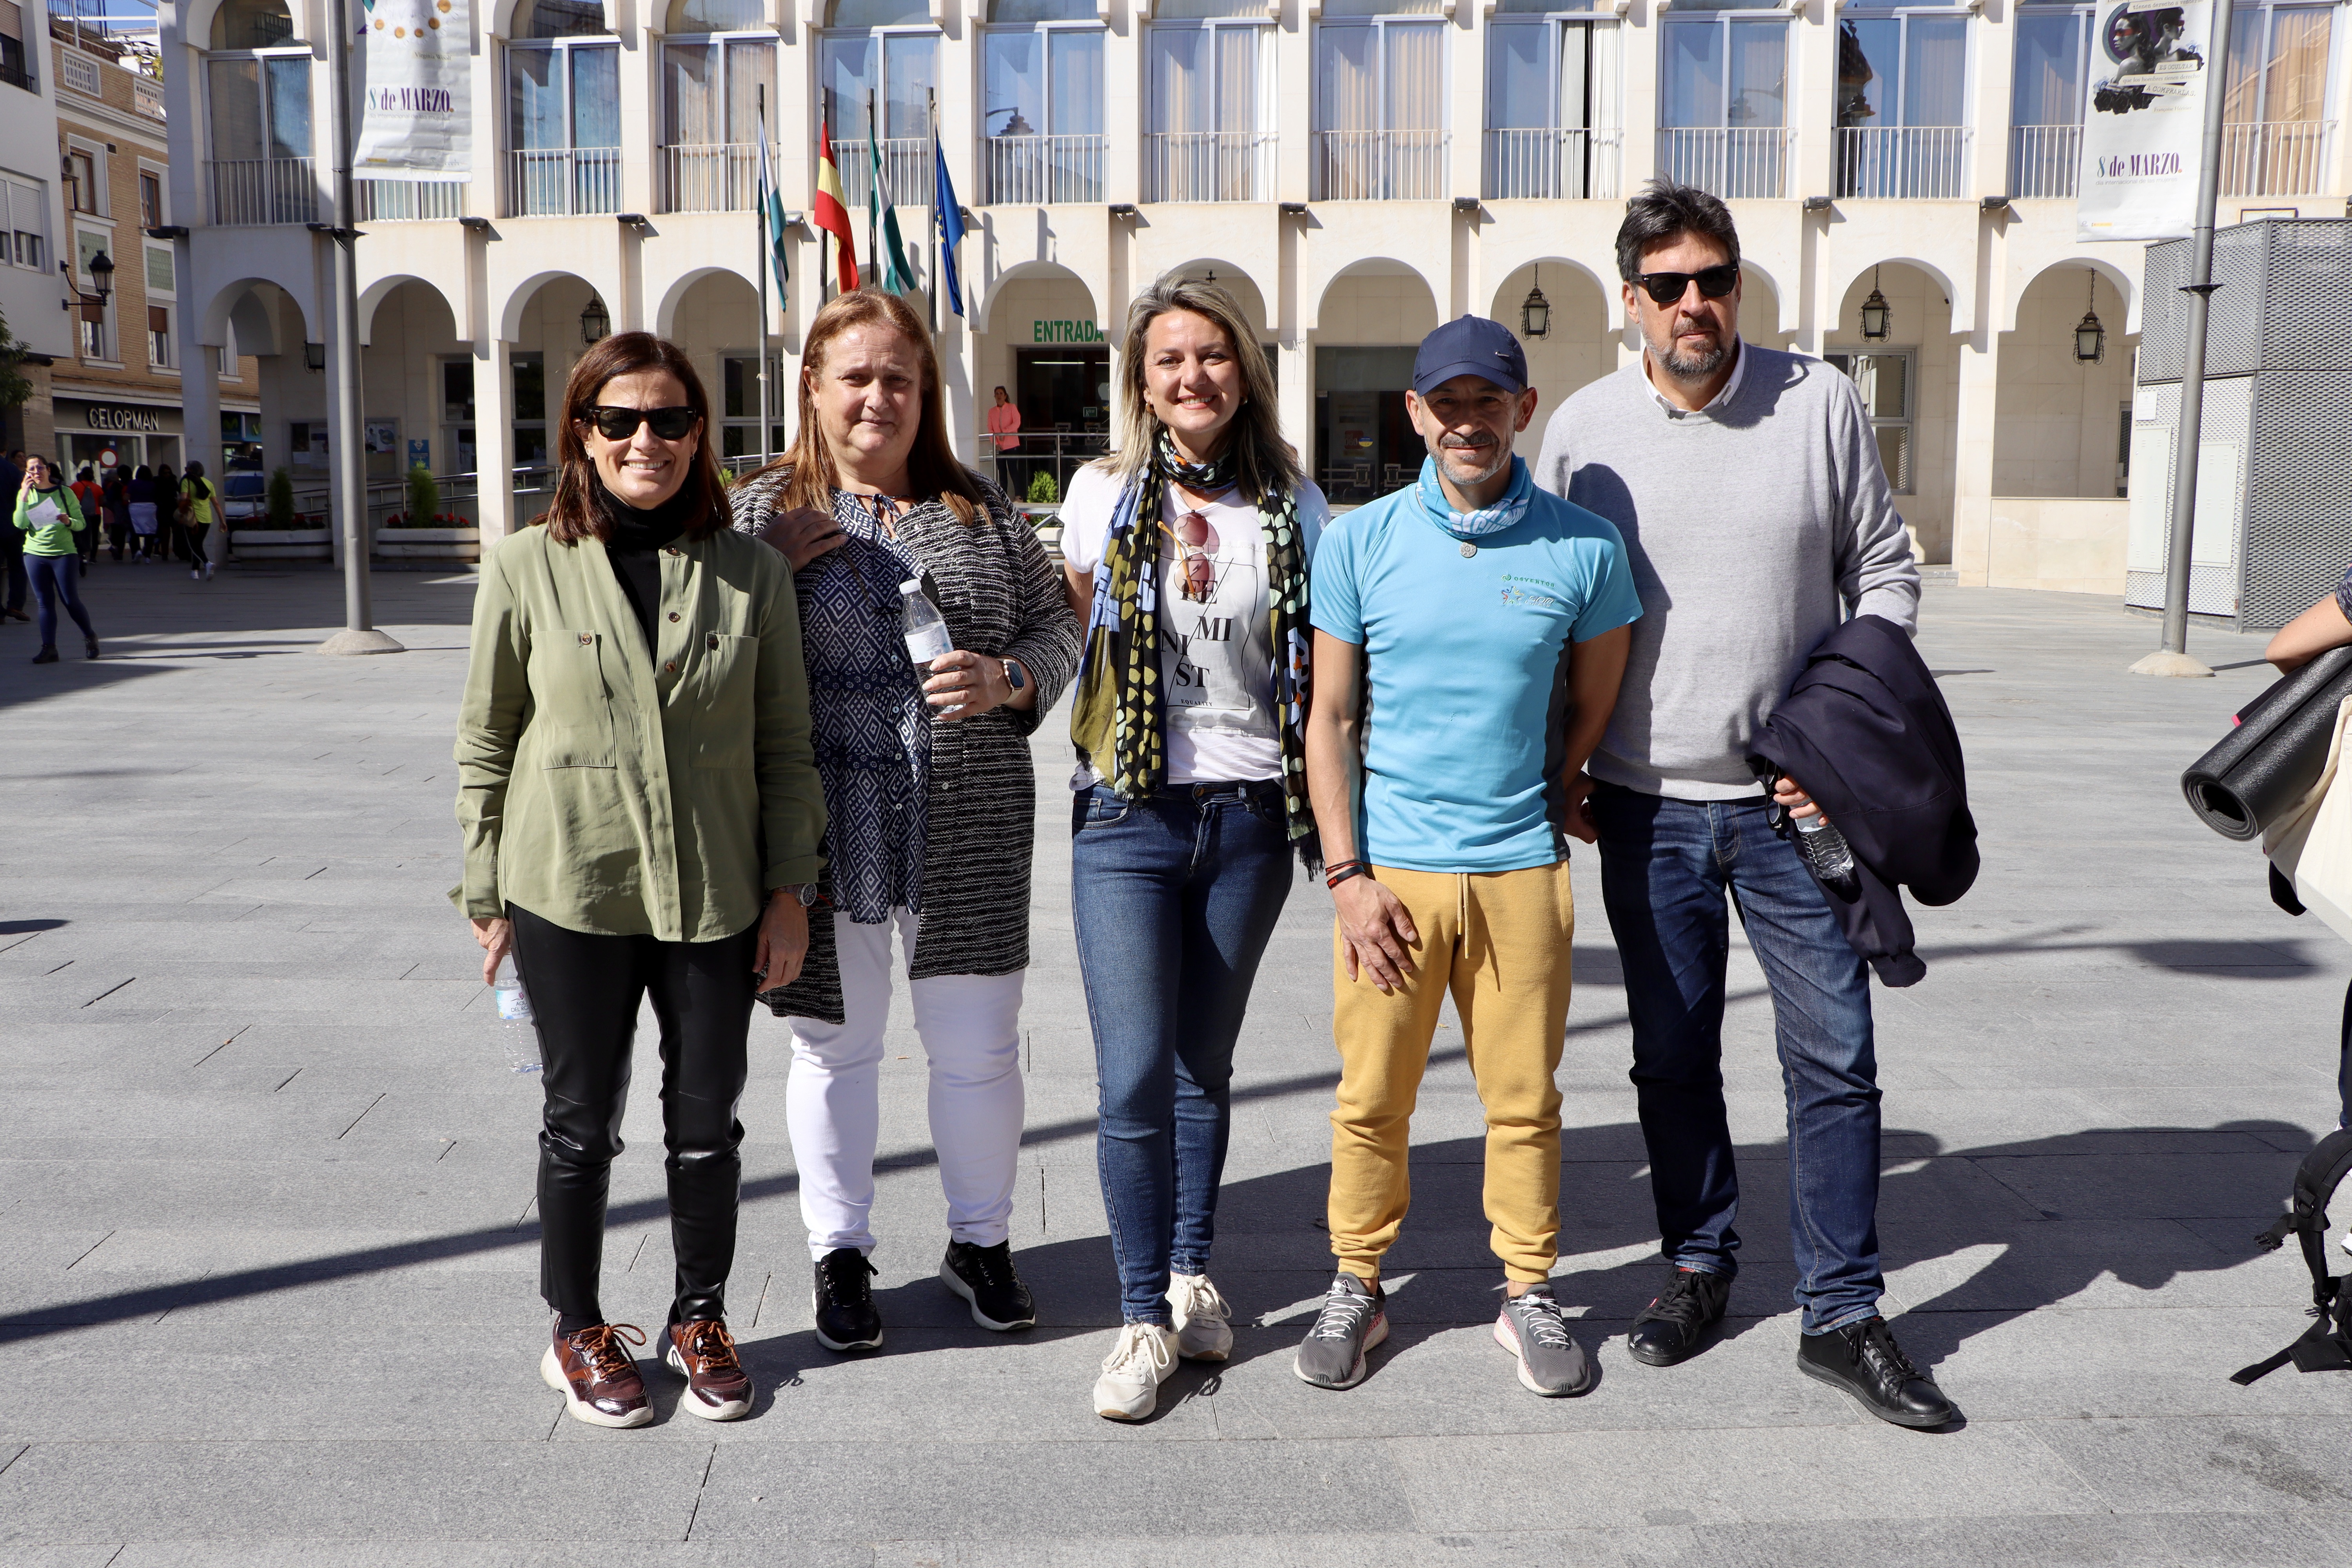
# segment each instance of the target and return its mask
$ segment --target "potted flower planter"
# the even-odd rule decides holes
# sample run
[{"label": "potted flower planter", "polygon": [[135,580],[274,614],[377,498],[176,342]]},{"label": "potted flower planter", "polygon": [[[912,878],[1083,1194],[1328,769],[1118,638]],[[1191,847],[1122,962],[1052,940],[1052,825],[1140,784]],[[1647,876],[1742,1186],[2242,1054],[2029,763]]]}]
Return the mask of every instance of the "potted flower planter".
[{"label": "potted flower planter", "polygon": [[229,536],[229,553],[233,559],[247,561],[287,560],[331,560],[333,553],[331,531],[323,526],[286,530],[247,527],[232,530]]},{"label": "potted flower planter", "polygon": [[383,526],[375,532],[373,553],[380,558],[478,562],[481,554],[479,527],[459,523],[438,527]]}]

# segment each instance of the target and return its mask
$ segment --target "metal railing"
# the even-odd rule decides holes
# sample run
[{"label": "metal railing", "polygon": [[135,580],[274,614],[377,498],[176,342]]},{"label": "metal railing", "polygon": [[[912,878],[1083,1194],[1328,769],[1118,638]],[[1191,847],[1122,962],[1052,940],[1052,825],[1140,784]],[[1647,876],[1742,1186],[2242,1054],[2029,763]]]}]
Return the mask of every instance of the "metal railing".
[{"label": "metal railing", "polygon": [[[898,138],[880,141],[878,147],[893,204],[929,207],[936,192],[929,139]],[[862,210],[867,203],[871,182],[871,161],[864,140],[844,140],[833,143],[842,180],[845,204],[853,212]]]},{"label": "metal railing", "polygon": [[1326,131],[1314,133],[1313,198],[1320,200],[1442,200],[1447,193],[1446,163],[1451,133],[1443,130]]},{"label": "metal railing", "polygon": [[1657,132],[1657,174],[1678,183],[1696,186],[1724,199],[1779,199],[1785,194],[1791,132],[1784,127],[1744,128],[1667,128]]},{"label": "metal railing", "polygon": [[516,150],[509,153],[509,216],[562,216],[615,213],[621,209],[622,149],[616,148]]},{"label": "metal railing", "polygon": [[1024,429],[1017,434],[1018,447],[1011,451],[998,451],[995,436],[983,429],[976,436],[974,449],[980,456],[982,471],[992,479],[1015,501],[1025,500],[1038,473],[1052,475],[1055,500],[1066,497],[1071,475],[1079,468],[1108,452],[1108,435],[1102,431],[1065,431]]},{"label": "metal railing", "polygon": [[2019,125],[2011,128],[2010,166],[2007,192],[2013,199],[2074,198],[2077,192],[2082,129],[2079,124]]},{"label": "metal railing", "polygon": [[306,157],[224,161],[213,159],[208,165],[213,224],[224,226],[304,224],[320,220],[320,207],[312,160]]},{"label": "metal railing", "polygon": [[454,220],[464,215],[466,183],[388,180],[354,180],[353,186],[354,216],[361,221],[385,222],[401,221]]},{"label": "metal railing", "polygon": [[1614,199],[1621,194],[1622,134],[1620,131],[1574,128],[1491,129],[1486,132],[1482,193],[1487,199]]},{"label": "metal railing", "polygon": [[1957,199],[1965,194],[1969,128],[1958,126],[1928,127],[1849,127],[1837,129],[1834,195],[1842,199]]},{"label": "metal railing", "polygon": [[162,82],[142,76],[134,78],[132,82],[134,109],[138,112],[158,120],[166,119],[166,101],[164,89]]},{"label": "metal railing", "polygon": [[[662,210],[673,213],[748,211],[756,206],[758,180],[758,143],[671,144],[659,150],[663,180]],[[780,150],[771,146],[772,168]]]},{"label": "metal railing", "polygon": [[1145,134],[1143,141],[1145,202],[1273,202],[1276,136],[1269,132],[1164,132]]},{"label": "metal railing", "polygon": [[[1046,205],[1059,203],[1098,203],[1103,201],[1106,136],[999,136],[985,138],[982,143],[982,202],[991,205]],[[927,203],[930,194],[928,189],[913,199]]]},{"label": "metal railing", "polygon": [[2224,126],[2220,190],[2227,195],[2280,195],[2316,194],[2322,191],[2335,121],[2231,123]]}]

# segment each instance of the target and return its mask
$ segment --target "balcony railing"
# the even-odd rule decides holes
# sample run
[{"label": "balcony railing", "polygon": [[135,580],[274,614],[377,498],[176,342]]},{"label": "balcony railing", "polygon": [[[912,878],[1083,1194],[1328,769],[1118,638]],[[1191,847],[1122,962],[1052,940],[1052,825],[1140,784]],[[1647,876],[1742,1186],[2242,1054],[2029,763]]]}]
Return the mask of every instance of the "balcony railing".
[{"label": "balcony railing", "polygon": [[975,448],[984,471],[1015,501],[1026,500],[1037,474],[1052,474],[1055,497],[1066,496],[1071,476],[1079,468],[1104,456],[1108,449],[1108,437],[1100,430],[1077,431],[1023,429],[1014,450],[999,451],[996,436],[983,430],[977,436]]},{"label": "balcony railing", "polygon": [[1144,135],[1144,198],[1148,202],[1193,203],[1274,201],[1275,136],[1271,133],[1242,132],[1161,132]]},{"label": "balcony railing", "polygon": [[1966,153],[1970,132],[1967,127],[1912,127],[1841,128],[1836,131],[1835,195],[1842,199],[1958,199],[1966,193]]},{"label": "balcony railing", "polygon": [[1450,133],[1442,130],[1325,131],[1314,134],[1313,198],[1322,200],[1442,200],[1447,193],[1446,164]]},{"label": "balcony railing", "polygon": [[208,164],[213,224],[226,226],[303,224],[320,220],[320,210],[312,159],[307,158],[213,161]]},{"label": "balcony railing", "polygon": [[464,215],[465,183],[389,180],[354,180],[353,199],[356,219],[372,222],[454,220]]},{"label": "balcony railing", "polygon": [[510,153],[509,203],[509,216],[562,216],[614,213],[620,210],[622,178],[622,149],[616,148],[517,150]]},{"label": "balcony railing", "polygon": [[[934,198],[935,186],[930,142],[928,138],[897,138],[881,141],[878,145],[892,203],[929,207]],[[866,206],[871,181],[871,162],[864,140],[835,142],[834,151],[840,170],[845,203],[854,213]]]},{"label": "balcony railing", "polygon": [[[758,174],[758,143],[677,144],[661,149],[663,210],[674,213],[745,211],[756,206]],[[780,150],[771,147],[772,168]]]},{"label": "balcony railing", "polygon": [[2232,196],[2310,195],[2322,192],[2334,121],[2273,122],[2225,124],[2220,184],[2221,193]]},{"label": "balcony railing", "polygon": [[[1100,203],[1103,199],[1106,138],[1101,136],[995,136],[982,141],[982,203],[999,205],[1044,205],[1058,203]],[[928,203],[930,194],[928,189],[911,197],[894,191],[900,199]]]},{"label": "balcony railing", "polygon": [[158,120],[166,119],[166,101],[163,85],[161,81],[139,75],[132,79],[134,109],[138,112]]},{"label": "balcony railing", "polygon": [[2013,198],[2072,198],[2076,195],[2081,149],[2081,126],[2076,124],[2016,126],[2011,129],[2010,169],[2007,193]]},{"label": "balcony railing", "polygon": [[1723,199],[1777,199],[1784,196],[1791,132],[1783,128],[1670,128],[1658,132],[1657,172],[1660,176],[1701,188]]},{"label": "balcony railing", "polygon": [[1482,191],[1487,199],[1613,199],[1620,195],[1622,133],[1616,130],[1541,128],[1489,130],[1486,133]]}]

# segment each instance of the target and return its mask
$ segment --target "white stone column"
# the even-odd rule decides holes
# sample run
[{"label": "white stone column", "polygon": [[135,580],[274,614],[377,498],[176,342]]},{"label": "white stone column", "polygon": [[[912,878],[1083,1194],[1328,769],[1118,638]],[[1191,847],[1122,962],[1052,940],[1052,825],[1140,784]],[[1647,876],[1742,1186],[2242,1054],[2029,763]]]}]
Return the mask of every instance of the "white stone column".
[{"label": "white stone column", "polygon": [[476,342],[474,361],[478,487],[477,515],[485,549],[517,527],[513,492],[512,402],[510,362],[512,344],[491,337]]},{"label": "white stone column", "polygon": [[1276,52],[1275,101],[1262,128],[1276,132],[1275,192],[1278,201],[1304,202],[1310,198],[1312,143],[1313,22],[1309,15],[1310,5],[1319,8],[1319,0],[1286,0],[1272,41]]},{"label": "white stone column", "polygon": [[1985,238],[1993,253],[1981,287],[1973,330],[1959,339],[1954,445],[1954,496],[1948,558],[1961,586],[1988,586],[1990,568],[1994,456],[1998,414],[2000,327],[2005,307],[2004,242],[1996,233]]},{"label": "white stone column", "polygon": [[1789,42],[1789,66],[1785,119],[1797,134],[1788,166],[1788,185],[1782,194],[1790,200],[1834,194],[1835,142],[1834,114],[1838,58],[1838,0],[1809,0],[1803,15],[1791,20]]},{"label": "white stone column", "polygon": [[1302,468],[1313,478],[1314,452],[1314,418],[1313,350],[1310,333],[1301,332],[1278,342],[1277,356],[1279,413],[1283,436],[1297,450]]},{"label": "white stone column", "polygon": [[1108,203],[1138,203],[1143,199],[1141,142],[1144,110],[1142,37],[1146,22],[1133,7],[1106,3],[1100,7],[1110,26],[1104,45],[1106,160],[1104,198]]},{"label": "white stone column", "polygon": [[199,460],[215,491],[215,525],[205,541],[206,558],[216,563],[227,559],[226,517],[219,504],[225,474],[220,429],[218,379],[214,358],[216,347],[200,342],[201,312],[190,304],[191,293],[187,287],[189,245],[184,239],[173,245],[176,280],[181,281],[178,342],[184,429],[183,461]]}]

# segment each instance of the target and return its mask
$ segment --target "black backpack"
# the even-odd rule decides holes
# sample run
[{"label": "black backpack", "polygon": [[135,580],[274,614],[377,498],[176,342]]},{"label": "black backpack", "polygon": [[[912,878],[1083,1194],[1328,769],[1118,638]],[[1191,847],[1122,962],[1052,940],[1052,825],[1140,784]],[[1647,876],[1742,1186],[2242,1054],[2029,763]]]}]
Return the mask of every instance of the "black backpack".
[{"label": "black backpack", "polygon": [[2326,1204],[2352,1169],[2352,1130],[2339,1130],[2324,1138],[2297,1167],[2289,1212],[2254,1239],[2266,1251],[2278,1250],[2290,1231],[2297,1235],[2313,1279],[2313,1326],[2285,1349],[2233,1374],[2231,1382],[2246,1386],[2292,1360],[2299,1371],[2352,1370],[2352,1291],[2342,1289],[2346,1282],[2329,1274],[2325,1247],[2329,1223]]}]

